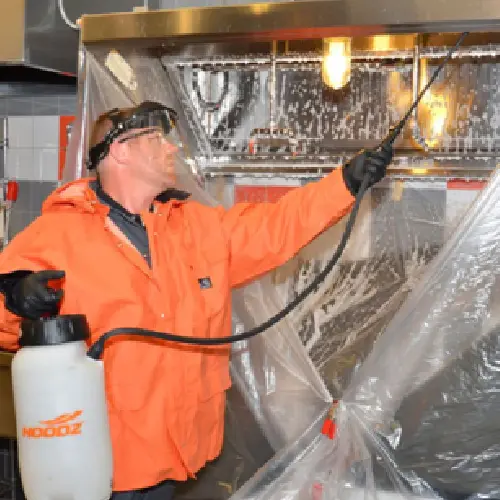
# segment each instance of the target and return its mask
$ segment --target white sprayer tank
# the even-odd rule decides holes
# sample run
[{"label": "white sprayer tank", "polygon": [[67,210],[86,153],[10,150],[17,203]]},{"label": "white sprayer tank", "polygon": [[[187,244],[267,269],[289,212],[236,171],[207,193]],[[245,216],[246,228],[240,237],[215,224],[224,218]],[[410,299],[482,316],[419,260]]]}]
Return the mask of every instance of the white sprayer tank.
[{"label": "white sprayer tank", "polygon": [[105,392],[104,374],[102,361],[95,361],[86,355],[86,340],[89,336],[89,328],[85,316],[69,315],[34,321],[23,321],[20,342],[21,349],[15,355],[12,365],[12,379],[17,428],[19,462],[23,489],[27,500],[106,500],[110,498],[112,486],[112,453]]}]

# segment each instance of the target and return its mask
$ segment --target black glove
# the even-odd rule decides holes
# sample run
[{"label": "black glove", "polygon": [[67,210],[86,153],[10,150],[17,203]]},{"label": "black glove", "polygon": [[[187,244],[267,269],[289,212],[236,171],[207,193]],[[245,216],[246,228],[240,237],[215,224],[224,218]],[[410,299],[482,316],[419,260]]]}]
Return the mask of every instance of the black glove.
[{"label": "black glove", "polygon": [[0,279],[1,283],[0,288],[5,297],[5,307],[11,312],[23,318],[35,320],[47,315],[52,316],[57,314],[59,310],[59,304],[63,296],[63,291],[54,289],[48,286],[48,281],[61,279],[65,277],[65,272],[56,270],[46,270],[38,272],[20,271],[1,276]]},{"label": "black glove", "polygon": [[384,142],[378,150],[362,150],[353,157],[343,168],[343,178],[346,186],[353,196],[356,196],[363,180],[366,174],[369,173],[370,179],[367,188],[371,187],[385,176],[387,167],[391,163],[393,156],[393,150],[392,145]]}]

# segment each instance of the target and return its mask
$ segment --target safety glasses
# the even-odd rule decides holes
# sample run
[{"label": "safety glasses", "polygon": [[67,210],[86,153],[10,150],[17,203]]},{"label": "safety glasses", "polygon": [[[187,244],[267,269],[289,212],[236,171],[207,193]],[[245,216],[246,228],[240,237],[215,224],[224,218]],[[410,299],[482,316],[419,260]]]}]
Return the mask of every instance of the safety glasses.
[{"label": "safety glasses", "polygon": [[142,130],[138,132],[130,134],[125,137],[122,137],[118,139],[118,143],[123,143],[130,140],[144,136],[149,135],[155,134],[156,135],[164,135],[161,130],[157,129],[151,129]]},{"label": "safety glasses", "polygon": [[91,170],[96,168],[100,161],[102,161],[109,153],[110,146],[115,139],[133,130],[140,130],[136,133],[123,138],[119,142],[124,142],[135,137],[151,133],[154,131],[162,132],[166,137],[177,124],[178,117],[177,113],[173,109],[154,102],[146,102],[130,110],[122,110],[114,109],[108,113],[107,118],[111,121],[113,125],[102,141],[92,147],[89,152],[89,157],[87,161],[87,168]]}]

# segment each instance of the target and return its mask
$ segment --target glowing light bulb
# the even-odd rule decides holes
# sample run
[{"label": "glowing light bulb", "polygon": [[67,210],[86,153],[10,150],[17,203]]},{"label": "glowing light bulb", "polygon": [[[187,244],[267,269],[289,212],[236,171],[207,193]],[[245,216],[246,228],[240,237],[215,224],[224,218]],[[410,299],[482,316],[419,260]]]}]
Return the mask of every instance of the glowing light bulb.
[{"label": "glowing light bulb", "polygon": [[[426,134],[426,142],[429,147],[436,147],[440,142],[445,132],[449,110],[451,107],[451,97],[447,90],[443,88],[438,91],[435,89],[430,89],[426,94],[422,100],[419,116],[422,125],[421,125]],[[428,62],[425,58],[421,60],[420,88],[422,88],[427,84],[428,78]]]},{"label": "glowing light bulb", "polygon": [[436,95],[433,99],[430,112],[431,112],[431,133],[433,137],[440,137],[443,133],[447,117],[447,109],[448,103],[444,96],[440,96]]},{"label": "glowing light bulb", "polygon": [[351,42],[350,38],[328,38],[324,40],[324,48],[322,68],[322,75],[324,84],[334,89],[340,89],[349,83],[351,76]]}]

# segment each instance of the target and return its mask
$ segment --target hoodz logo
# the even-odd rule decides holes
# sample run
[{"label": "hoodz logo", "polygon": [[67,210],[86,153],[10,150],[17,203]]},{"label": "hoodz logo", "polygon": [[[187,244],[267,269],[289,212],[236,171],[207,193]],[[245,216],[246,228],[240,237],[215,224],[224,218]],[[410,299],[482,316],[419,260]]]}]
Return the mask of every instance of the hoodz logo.
[{"label": "hoodz logo", "polygon": [[40,421],[41,426],[31,427],[23,427],[22,432],[22,437],[27,438],[32,438],[36,439],[43,438],[49,438],[64,437],[74,435],[80,435],[83,423],[82,421],[78,422],[74,421],[83,414],[83,410],[78,410],[72,413],[65,413],[53,419]]}]

